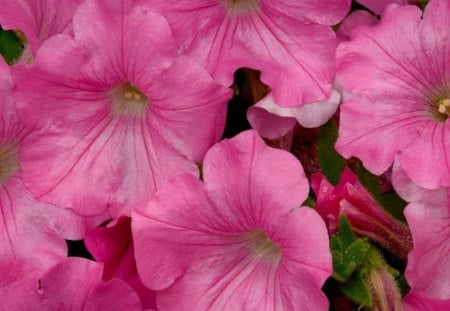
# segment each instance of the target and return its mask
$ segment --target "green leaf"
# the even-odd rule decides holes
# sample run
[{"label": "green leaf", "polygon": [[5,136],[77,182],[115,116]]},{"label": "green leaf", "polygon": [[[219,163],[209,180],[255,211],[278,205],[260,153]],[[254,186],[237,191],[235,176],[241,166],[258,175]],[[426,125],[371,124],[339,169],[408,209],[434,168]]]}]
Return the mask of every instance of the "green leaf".
[{"label": "green leaf", "polygon": [[337,251],[332,251],[334,269],[333,274],[333,278],[341,282],[345,282],[351,275],[355,270],[365,262],[365,258],[368,251],[370,247],[366,239],[357,239],[347,248],[342,250],[341,252]]},{"label": "green leaf", "polygon": [[345,217],[341,215],[337,234],[333,235],[330,242],[333,260],[333,278],[338,281],[345,282],[360,265],[365,262],[365,258],[370,246],[366,238],[356,238],[352,231],[349,222]]},{"label": "green leaf", "polygon": [[367,308],[371,308],[372,304],[372,299],[370,290],[364,277],[362,273],[358,272],[353,275],[346,283],[339,284],[339,288],[344,294],[355,302]]},{"label": "green leaf", "polygon": [[332,119],[328,123],[319,128],[318,143],[318,153],[319,163],[322,171],[325,176],[329,182],[335,185],[339,182],[340,177],[347,164],[346,160],[334,149],[334,145],[337,139],[338,135],[338,128],[336,124]]},{"label": "green leaf", "polygon": [[356,240],[356,236],[354,235],[349,222],[345,216],[344,215],[340,215],[339,219],[338,230],[336,235],[343,243],[344,241],[344,245],[348,247],[349,246]]},{"label": "green leaf", "polygon": [[22,46],[20,41],[13,31],[8,31],[0,30],[0,53],[4,58],[8,64],[11,64],[21,56]]}]

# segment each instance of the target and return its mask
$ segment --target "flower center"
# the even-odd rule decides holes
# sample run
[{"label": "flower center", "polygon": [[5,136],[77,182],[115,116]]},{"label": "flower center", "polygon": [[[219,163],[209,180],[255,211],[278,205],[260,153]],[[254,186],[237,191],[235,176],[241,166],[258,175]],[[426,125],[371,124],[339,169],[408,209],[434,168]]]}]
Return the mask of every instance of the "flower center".
[{"label": "flower center", "polygon": [[279,246],[274,242],[268,238],[266,234],[261,230],[257,230],[250,233],[251,249],[252,254],[254,257],[263,258],[273,263],[278,263],[281,257],[281,250]]},{"label": "flower center", "polygon": [[10,176],[19,171],[19,165],[17,155],[17,148],[13,146],[0,146],[0,184],[5,182]]},{"label": "flower center", "polygon": [[448,118],[450,115],[450,98],[445,98],[447,99],[440,99],[438,102],[438,109],[439,113],[443,115],[445,117],[443,118]]},{"label": "flower center", "polygon": [[227,10],[229,14],[234,15],[244,14],[249,12],[256,11],[259,7],[259,0],[225,0],[226,4]]},{"label": "flower center", "polygon": [[147,97],[141,93],[137,87],[131,83],[127,82],[115,87],[109,92],[109,96],[112,103],[114,112],[120,114],[131,115],[135,116],[142,115],[146,110],[149,105],[149,101]]}]

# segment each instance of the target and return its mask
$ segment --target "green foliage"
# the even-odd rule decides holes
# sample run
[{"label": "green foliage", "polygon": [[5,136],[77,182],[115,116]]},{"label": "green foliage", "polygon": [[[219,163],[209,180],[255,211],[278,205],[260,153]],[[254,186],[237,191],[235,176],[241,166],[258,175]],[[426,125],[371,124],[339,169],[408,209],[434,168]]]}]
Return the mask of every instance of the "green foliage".
[{"label": "green foliage", "polygon": [[331,120],[328,122],[319,129],[318,142],[318,153],[319,163],[323,173],[329,182],[335,185],[339,182],[340,177],[347,164],[346,160],[334,149],[334,145],[337,139],[338,135],[338,128],[335,121]]},{"label": "green foliage", "polygon": [[358,267],[363,263],[370,246],[367,239],[357,238],[353,233],[347,219],[343,216],[340,217],[339,228],[337,234],[333,235],[331,239],[331,247],[333,258],[333,265],[334,269],[333,274],[333,278],[341,282],[346,282],[351,275],[355,270]]},{"label": "green foliage", "polygon": [[382,268],[387,270],[393,277],[399,277],[400,273],[388,265],[387,265],[378,249],[371,245],[366,238],[359,238],[355,236],[347,219],[341,215],[339,221],[338,232],[331,237],[331,250],[333,258],[333,273],[332,278],[337,282],[337,286],[342,293],[360,305],[366,308],[371,308],[373,303],[373,299],[367,278],[372,270]]},{"label": "green foliage", "polygon": [[372,308],[372,298],[370,290],[367,282],[362,272],[358,271],[353,274],[351,278],[346,283],[340,284],[339,288],[343,294],[350,298],[355,302],[364,307],[368,308]]},{"label": "green foliage", "polygon": [[8,64],[14,63],[19,57],[22,51],[22,45],[19,39],[13,31],[5,31],[0,28],[0,53],[4,58]]}]

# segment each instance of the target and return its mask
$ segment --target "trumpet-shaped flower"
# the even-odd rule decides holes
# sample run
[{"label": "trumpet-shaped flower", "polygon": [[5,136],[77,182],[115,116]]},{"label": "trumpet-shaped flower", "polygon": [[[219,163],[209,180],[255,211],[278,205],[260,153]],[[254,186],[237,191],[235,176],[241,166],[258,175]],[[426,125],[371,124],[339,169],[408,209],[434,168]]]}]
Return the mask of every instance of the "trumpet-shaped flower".
[{"label": "trumpet-shaped flower", "polygon": [[220,138],[225,120],[226,102],[232,91],[215,83],[207,73],[187,57],[179,56],[168,25],[162,16],[150,12],[128,0],[99,1],[87,0],[78,8],[73,20],[75,40],[65,35],[58,35],[46,41],[31,67],[17,66],[15,73],[18,106],[24,120],[34,125],[39,131],[24,140],[22,154],[24,180],[35,196],[60,206],[72,208],[82,215],[107,214],[113,218],[122,212],[129,213],[130,207],[135,201],[152,194],[162,183],[180,172],[198,174],[196,163],[201,161],[207,149]]},{"label": "trumpet-shaped flower", "polygon": [[[233,74],[238,68],[245,67],[261,70],[261,80],[271,88],[275,105],[287,108],[299,107],[305,104],[318,102],[318,111],[321,106],[321,101],[325,101],[332,97],[332,83],[335,72],[334,67],[335,50],[338,42],[330,26],[336,24],[342,20],[349,10],[351,1],[347,0],[275,1],[261,0],[239,1],[231,0],[219,1],[213,0],[189,1],[139,0],[166,16],[174,31],[174,35],[183,52],[193,57],[209,71],[215,79],[228,86],[232,84]],[[294,119],[301,111],[286,109],[282,116],[288,112]],[[324,117],[320,116],[314,122],[315,126],[320,125]],[[325,106],[323,113],[329,120],[329,108]],[[334,102],[334,112],[340,100]],[[303,118],[297,118],[301,122]]]},{"label": "trumpet-shaped flower", "polygon": [[340,134],[335,148],[346,157],[356,156],[362,160],[364,165],[375,174],[380,174],[388,169],[397,157],[408,175],[413,181],[424,188],[435,189],[441,186],[450,186],[450,55],[449,51],[450,31],[448,24],[450,17],[450,2],[446,0],[432,0],[427,6],[423,15],[417,6],[389,6],[378,25],[373,27],[357,27],[353,33],[352,40],[341,43],[337,51],[338,81],[350,95],[341,106]]},{"label": "trumpet-shaped flower", "polygon": [[302,168],[297,159],[287,152],[267,147],[259,136],[253,131],[247,131],[230,140],[224,141],[209,149],[204,162],[204,183],[191,175],[180,175],[167,184],[148,204],[136,210],[132,223],[138,272],[147,287],[157,290],[157,306],[162,309],[179,310],[214,310],[219,309],[244,310],[328,310],[328,301],[320,289],[332,270],[331,258],[325,224],[314,210],[299,205],[306,199],[309,187]]}]

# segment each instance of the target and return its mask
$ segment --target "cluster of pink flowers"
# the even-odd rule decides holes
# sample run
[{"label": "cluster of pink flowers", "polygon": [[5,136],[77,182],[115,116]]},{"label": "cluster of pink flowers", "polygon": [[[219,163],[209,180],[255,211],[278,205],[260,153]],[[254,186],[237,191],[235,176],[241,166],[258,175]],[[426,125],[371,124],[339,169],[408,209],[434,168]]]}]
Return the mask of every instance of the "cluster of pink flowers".
[{"label": "cluster of pink flowers", "polygon": [[[450,310],[450,0],[430,0],[422,11],[420,1],[358,0],[367,10],[351,10],[352,0],[269,1],[265,0],[20,0],[0,0],[0,27],[16,31],[25,46],[18,60],[9,66],[0,56],[0,310],[329,310],[331,297],[322,290],[326,281],[336,274],[335,255],[330,238],[339,234],[340,215],[346,216],[354,234],[375,249],[391,254],[407,266],[404,274],[410,290],[402,296],[385,260],[366,274],[372,297],[372,310]],[[320,127],[333,118],[340,123],[335,149],[346,159],[355,158],[407,202],[405,223],[386,212],[377,198],[365,188],[349,167],[334,186],[321,171],[313,176],[291,151],[292,141],[282,148],[269,147],[303,129]],[[222,141],[235,72],[240,68],[258,70],[268,93],[247,110],[247,118],[253,128]],[[67,240],[83,240],[94,260],[68,256]],[[314,197],[313,208],[304,202]]]}]

